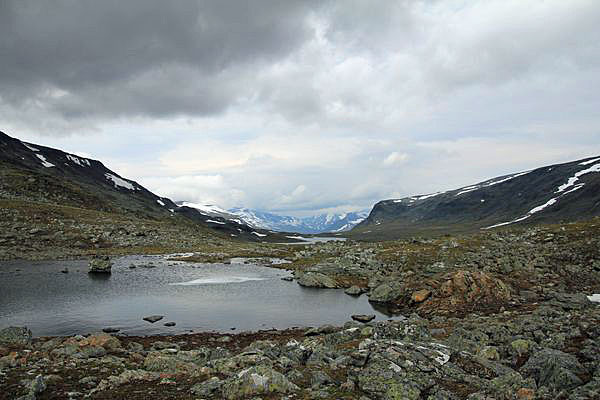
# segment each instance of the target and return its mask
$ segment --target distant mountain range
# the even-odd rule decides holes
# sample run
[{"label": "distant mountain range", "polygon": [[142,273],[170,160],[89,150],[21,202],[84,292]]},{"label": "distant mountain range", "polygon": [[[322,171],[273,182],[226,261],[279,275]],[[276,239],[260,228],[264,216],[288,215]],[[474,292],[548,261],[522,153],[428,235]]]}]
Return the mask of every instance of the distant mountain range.
[{"label": "distant mountain range", "polygon": [[279,215],[263,211],[245,208],[234,208],[227,210],[215,205],[209,205],[187,202],[177,202],[177,204],[184,206],[198,209],[202,213],[213,216],[218,217],[248,225],[255,228],[283,232],[291,232],[305,234],[315,234],[327,232],[343,232],[351,229],[365,219],[370,214],[368,210],[338,214],[331,213],[299,218],[297,217]]},{"label": "distant mountain range", "polygon": [[532,170],[499,177],[458,189],[442,192],[381,201],[374,206],[368,217],[352,230],[351,237],[376,240],[412,236],[416,234],[426,235],[465,232],[484,229],[489,230],[523,224],[565,222],[586,219],[600,215],[600,157],[591,157],[586,159],[543,167]]}]

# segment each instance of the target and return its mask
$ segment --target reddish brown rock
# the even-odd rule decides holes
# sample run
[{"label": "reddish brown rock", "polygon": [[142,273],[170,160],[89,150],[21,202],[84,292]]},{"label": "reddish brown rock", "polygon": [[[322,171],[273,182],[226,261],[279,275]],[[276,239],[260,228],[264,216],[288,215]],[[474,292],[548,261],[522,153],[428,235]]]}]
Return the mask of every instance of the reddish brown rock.
[{"label": "reddish brown rock", "polygon": [[517,398],[520,400],[533,400],[535,397],[535,391],[532,389],[526,388],[522,388],[517,391]]},{"label": "reddish brown rock", "polygon": [[411,300],[415,303],[421,303],[428,299],[431,295],[431,291],[427,289],[424,289],[413,292],[411,296]]}]

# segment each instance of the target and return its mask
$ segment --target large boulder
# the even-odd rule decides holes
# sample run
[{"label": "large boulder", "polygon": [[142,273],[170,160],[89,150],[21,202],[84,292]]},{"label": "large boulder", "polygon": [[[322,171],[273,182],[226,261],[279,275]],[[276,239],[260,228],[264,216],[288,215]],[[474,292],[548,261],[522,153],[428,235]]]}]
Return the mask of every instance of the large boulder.
[{"label": "large boulder", "polygon": [[292,383],[282,374],[268,367],[262,366],[255,366],[242,371],[236,376],[227,381],[223,386],[222,391],[223,397],[227,399],[238,399],[253,396],[267,394],[284,394],[298,391],[299,387]]},{"label": "large boulder", "polygon": [[568,390],[584,384],[580,376],[585,375],[586,371],[575,356],[553,349],[545,349],[533,354],[521,369],[521,374],[533,377],[539,386],[549,386],[561,390]]},{"label": "large boulder", "polygon": [[89,273],[96,273],[111,274],[112,264],[109,257],[105,256],[99,257],[101,256],[95,256],[90,260],[89,265]]},{"label": "large boulder", "polygon": [[302,286],[308,287],[327,288],[339,288],[339,285],[334,279],[329,276],[319,272],[299,272],[296,276],[297,283]]},{"label": "large boulder", "polygon": [[475,310],[486,309],[499,309],[503,306],[508,303],[512,295],[512,288],[502,280],[488,273],[479,271],[458,270],[444,276],[441,285],[440,283],[426,302],[421,303],[420,308],[421,310],[438,314],[447,314],[471,312]]},{"label": "large boulder", "polygon": [[32,336],[32,332],[26,327],[8,327],[0,330],[0,345],[27,345],[31,343]]},{"label": "large boulder", "polygon": [[369,297],[369,301],[376,302],[385,303],[394,301],[401,297],[405,293],[402,289],[400,284],[396,282],[386,282],[374,288],[370,293]]}]

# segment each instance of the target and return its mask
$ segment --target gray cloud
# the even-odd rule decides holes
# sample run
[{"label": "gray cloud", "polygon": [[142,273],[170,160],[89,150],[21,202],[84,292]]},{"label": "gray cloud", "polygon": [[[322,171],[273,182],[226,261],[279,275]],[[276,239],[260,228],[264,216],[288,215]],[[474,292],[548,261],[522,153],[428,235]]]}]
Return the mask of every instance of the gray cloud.
[{"label": "gray cloud", "polygon": [[173,3],[160,0],[108,1],[77,1],[59,0],[39,2],[26,1],[3,1],[0,6],[0,56],[2,63],[0,70],[0,95],[4,101],[13,105],[26,105],[34,99],[68,118],[99,115],[110,116],[145,114],[162,116],[176,114],[200,115],[217,113],[227,107],[239,93],[230,82],[239,83],[238,73],[244,68],[252,71],[254,66],[284,57],[311,35],[311,29],[305,21],[311,2],[255,1],[251,2],[179,1]]},{"label": "gray cloud", "polygon": [[302,213],[320,210],[364,208],[383,198],[446,190],[501,174],[600,153],[600,39],[600,3],[594,0],[378,1],[191,1],[133,0],[129,1],[7,0],[0,2],[0,117],[4,130],[31,141],[90,154],[162,194],[179,199]]}]

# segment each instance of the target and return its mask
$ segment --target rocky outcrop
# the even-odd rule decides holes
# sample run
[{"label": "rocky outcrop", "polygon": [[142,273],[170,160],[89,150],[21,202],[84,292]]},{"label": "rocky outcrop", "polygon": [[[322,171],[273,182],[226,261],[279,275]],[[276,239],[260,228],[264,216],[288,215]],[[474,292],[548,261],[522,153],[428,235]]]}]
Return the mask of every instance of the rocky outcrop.
[{"label": "rocky outcrop", "polygon": [[222,394],[224,398],[232,400],[244,398],[248,396],[252,396],[270,394],[282,394],[291,393],[299,390],[299,387],[292,383],[282,374],[268,367],[262,366],[257,366],[246,369],[240,372],[234,377],[228,380],[222,387]]}]

